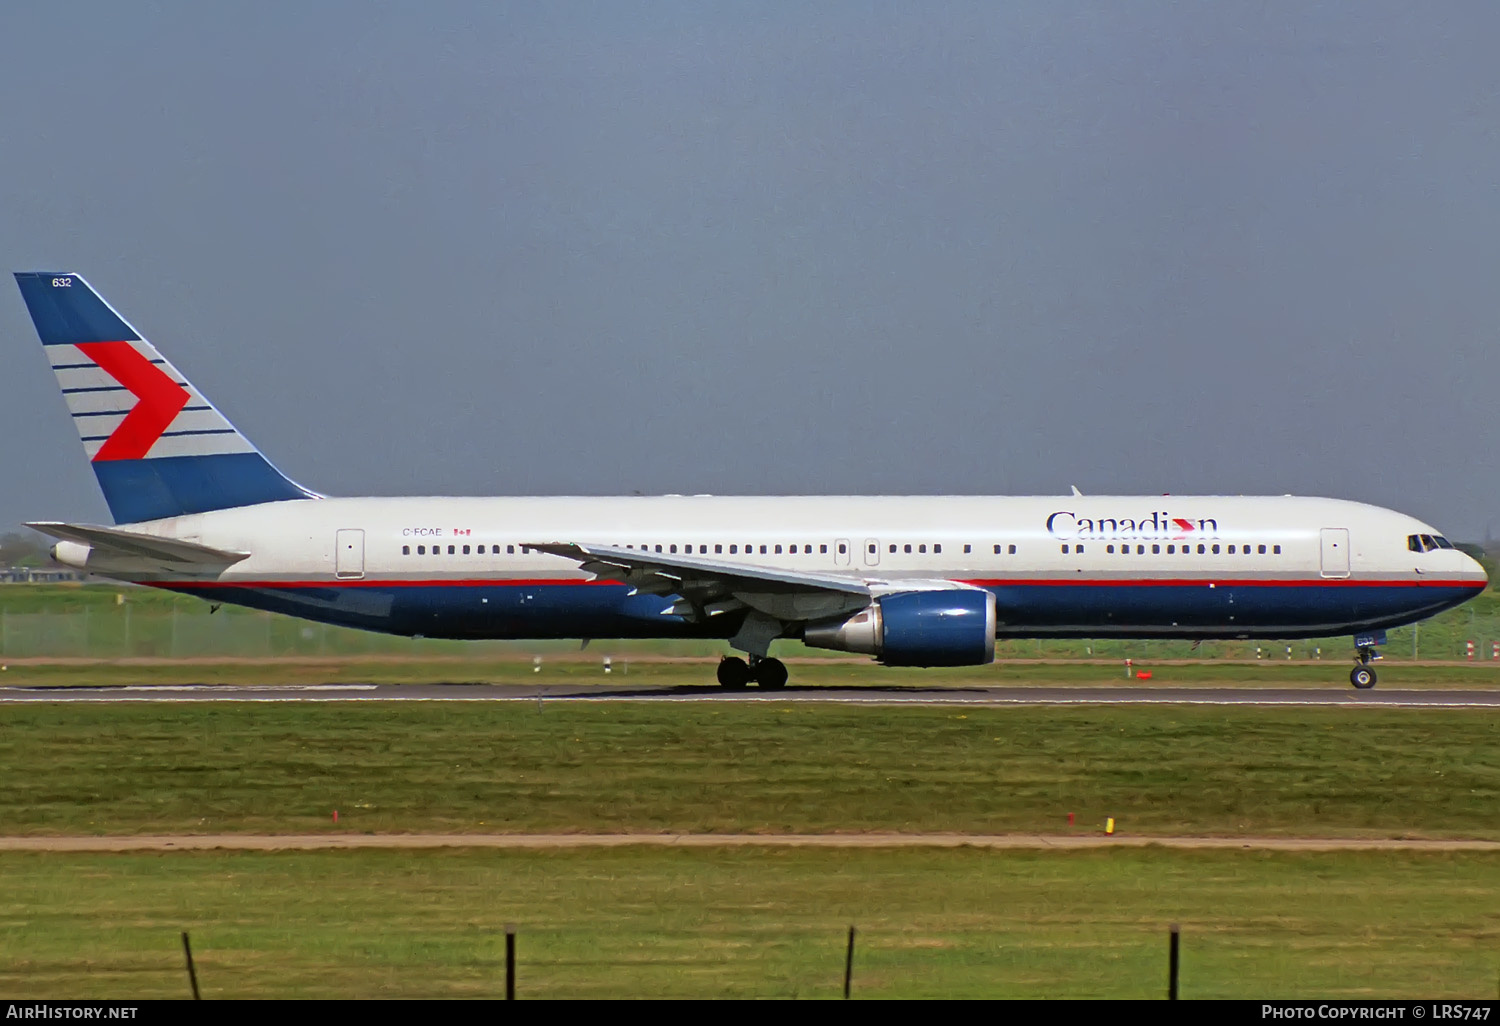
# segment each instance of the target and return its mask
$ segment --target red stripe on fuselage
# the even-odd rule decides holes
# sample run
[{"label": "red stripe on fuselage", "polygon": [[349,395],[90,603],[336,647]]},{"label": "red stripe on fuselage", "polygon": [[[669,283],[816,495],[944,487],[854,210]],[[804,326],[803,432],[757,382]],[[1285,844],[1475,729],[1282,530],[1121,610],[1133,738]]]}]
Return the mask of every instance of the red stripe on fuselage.
[{"label": "red stripe on fuselage", "polygon": [[[1084,580],[1058,578],[1054,579],[1011,579],[953,580],[955,584],[984,587],[1031,586],[1066,587],[1206,587],[1211,584],[1217,587],[1431,587],[1483,589],[1486,584],[1470,580],[1388,579],[1185,579],[1100,579]],[[611,580],[545,578],[541,579],[487,578],[439,579],[360,579],[288,580],[148,581],[139,583],[166,584],[182,589],[247,588],[409,587],[484,587],[623,586],[622,582]]]}]

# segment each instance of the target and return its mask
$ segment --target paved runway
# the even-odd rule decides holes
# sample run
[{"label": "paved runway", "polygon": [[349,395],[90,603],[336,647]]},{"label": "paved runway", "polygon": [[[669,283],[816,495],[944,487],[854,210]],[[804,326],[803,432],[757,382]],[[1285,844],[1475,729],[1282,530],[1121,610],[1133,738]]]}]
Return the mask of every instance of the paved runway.
[{"label": "paved runway", "polygon": [[1322,689],[1014,686],[966,687],[873,686],[865,687],[791,687],[770,693],[754,688],[736,692],[705,685],[634,685],[630,686],[497,684],[327,684],[247,686],[213,685],[38,686],[0,688],[0,703],[54,702],[237,701],[274,702],[299,701],[467,701],[568,702],[639,701],[676,702],[832,702],[873,705],[959,705],[968,706],[1152,704],[1321,706],[1483,708],[1500,707],[1500,690],[1358,690],[1334,685]]}]

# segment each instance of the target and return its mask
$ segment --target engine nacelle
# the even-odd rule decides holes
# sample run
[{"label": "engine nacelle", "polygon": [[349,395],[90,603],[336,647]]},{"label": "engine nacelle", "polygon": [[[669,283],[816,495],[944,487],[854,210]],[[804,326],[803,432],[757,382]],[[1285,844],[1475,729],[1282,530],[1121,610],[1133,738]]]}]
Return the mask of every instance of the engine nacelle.
[{"label": "engine nacelle", "polygon": [[969,589],[945,589],[905,592],[881,596],[876,602],[850,617],[810,624],[804,629],[803,640],[808,646],[875,655],[888,666],[948,666],[988,664],[994,660],[996,623],[995,598],[990,591]]}]

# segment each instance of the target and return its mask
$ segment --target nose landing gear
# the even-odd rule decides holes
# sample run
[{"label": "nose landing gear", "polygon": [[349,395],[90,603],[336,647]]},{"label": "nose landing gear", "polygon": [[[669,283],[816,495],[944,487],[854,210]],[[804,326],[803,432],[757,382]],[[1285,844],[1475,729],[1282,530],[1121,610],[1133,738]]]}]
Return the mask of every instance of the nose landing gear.
[{"label": "nose landing gear", "polygon": [[1364,690],[1373,688],[1378,680],[1371,663],[1382,658],[1376,647],[1386,642],[1385,632],[1381,631],[1373,634],[1357,635],[1355,639],[1357,666],[1350,672],[1350,682],[1357,689]]}]

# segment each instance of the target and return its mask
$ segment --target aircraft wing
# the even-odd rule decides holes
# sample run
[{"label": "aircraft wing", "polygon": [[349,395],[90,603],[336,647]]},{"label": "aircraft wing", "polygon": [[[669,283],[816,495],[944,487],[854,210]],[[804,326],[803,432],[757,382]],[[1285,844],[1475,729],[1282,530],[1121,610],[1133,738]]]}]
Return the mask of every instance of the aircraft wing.
[{"label": "aircraft wing", "polygon": [[202,544],[97,525],[80,525],[52,522],[32,522],[25,525],[52,537],[91,546],[89,558],[112,563],[124,561],[172,564],[177,569],[225,567],[248,558],[251,553],[217,549]]},{"label": "aircraft wing", "polygon": [[731,612],[752,608],[782,621],[802,621],[823,618],[864,608],[876,594],[869,583],[854,577],[814,571],[795,571],[681,555],[659,553],[601,545],[559,542],[527,543],[528,548],[575,560],[596,579],[617,580],[631,586],[637,594],[678,595],[678,601],[662,612],[698,622]]}]

